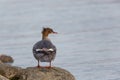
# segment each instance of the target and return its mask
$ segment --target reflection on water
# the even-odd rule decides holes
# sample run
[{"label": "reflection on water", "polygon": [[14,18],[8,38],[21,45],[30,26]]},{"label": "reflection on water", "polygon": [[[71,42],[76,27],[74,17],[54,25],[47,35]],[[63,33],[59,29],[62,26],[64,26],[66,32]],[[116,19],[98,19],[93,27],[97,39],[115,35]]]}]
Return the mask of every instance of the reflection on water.
[{"label": "reflection on water", "polygon": [[43,26],[50,26],[54,29],[60,34],[56,35],[51,35],[50,37],[52,41],[57,47],[57,55],[55,60],[53,63],[54,66],[58,66],[64,68],[68,70],[73,74],[74,74],[77,80],[119,80],[120,68],[119,69],[120,63],[120,59],[119,55],[120,49],[120,36],[119,32],[120,28],[120,13],[119,9],[120,5],[120,1],[118,0],[99,0],[101,1],[95,0],[72,0],[68,1],[60,0],[52,0],[54,1],[46,0],[42,1],[36,0],[37,1],[27,0],[26,1],[22,0],[18,1],[14,0],[0,0],[0,42],[0,53],[5,53],[14,57],[15,61],[13,65],[24,67],[32,66],[36,66],[37,62],[34,58],[32,52],[32,48],[33,44],[40,40],[41,40],[41,30]]}]

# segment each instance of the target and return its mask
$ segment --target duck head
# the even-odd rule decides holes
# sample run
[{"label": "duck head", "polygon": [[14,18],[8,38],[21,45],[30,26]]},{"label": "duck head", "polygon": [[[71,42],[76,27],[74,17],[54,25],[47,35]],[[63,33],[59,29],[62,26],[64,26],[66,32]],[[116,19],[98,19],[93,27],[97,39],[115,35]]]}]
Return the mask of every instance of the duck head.
[{"label": "duck head", "polygon": [[53,29],[46,27],[48,28],[43,28],[42,35],[43,39],[46,39],[47,38],[49,34],[56,34],[58,33],[53,30]]}]

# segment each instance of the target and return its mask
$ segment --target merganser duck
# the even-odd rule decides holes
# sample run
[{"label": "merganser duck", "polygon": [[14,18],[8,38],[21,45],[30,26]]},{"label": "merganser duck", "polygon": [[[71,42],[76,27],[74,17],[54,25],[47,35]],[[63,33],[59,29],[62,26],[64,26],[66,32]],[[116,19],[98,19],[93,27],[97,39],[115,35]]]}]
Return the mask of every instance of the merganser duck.
[{"label": "merganser duck", "polygon": [[43,28],[42,35],[42,40],[37,42],[33,47],[33,54],[36,59],[37,59],[38,63],[37,67],[41,67],[40,64],[40,62],[49,62],[49,66],[47,67],[51,68],[51,61],[55,59],[56,53],[56,48],[52,43],[48,37],[48,35],[54,33],[52,34],[57,34],[57,32],[54,32],[53,29],[49,28]]}]

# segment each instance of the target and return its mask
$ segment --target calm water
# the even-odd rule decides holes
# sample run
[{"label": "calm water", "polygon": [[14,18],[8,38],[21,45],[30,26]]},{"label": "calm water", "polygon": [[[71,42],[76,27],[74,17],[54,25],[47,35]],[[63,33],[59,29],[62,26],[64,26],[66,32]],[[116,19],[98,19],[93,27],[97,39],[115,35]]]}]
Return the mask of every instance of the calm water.
[{"label": "calm water", "polygon": [[41,40],[41,31],[43,26],[49,26],[59,33],[58,35],[51,35],[50,38],[57,48],[58,49],[56,58],[52,65],[56,66],[61,67],[70,71],[76,78],[76,80],[120,80],[120,1],[118,0],[41,0],[5,0],[0,0],[0,53],[11,55],[15,60],[16,61],[12,65],[23,67],[36,66],[37,62],[34,58],[32,52],[32,48],[33,44],[40,40]]}]

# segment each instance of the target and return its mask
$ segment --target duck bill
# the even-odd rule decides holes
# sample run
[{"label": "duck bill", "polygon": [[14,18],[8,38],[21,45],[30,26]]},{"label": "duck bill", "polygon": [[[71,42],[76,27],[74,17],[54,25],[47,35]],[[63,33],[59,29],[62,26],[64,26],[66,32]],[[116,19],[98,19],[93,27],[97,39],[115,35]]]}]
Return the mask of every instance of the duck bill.
[{"label": "duck bill", "polygon": [[57,32],[53,32],[53,34],[59,34]]}]

